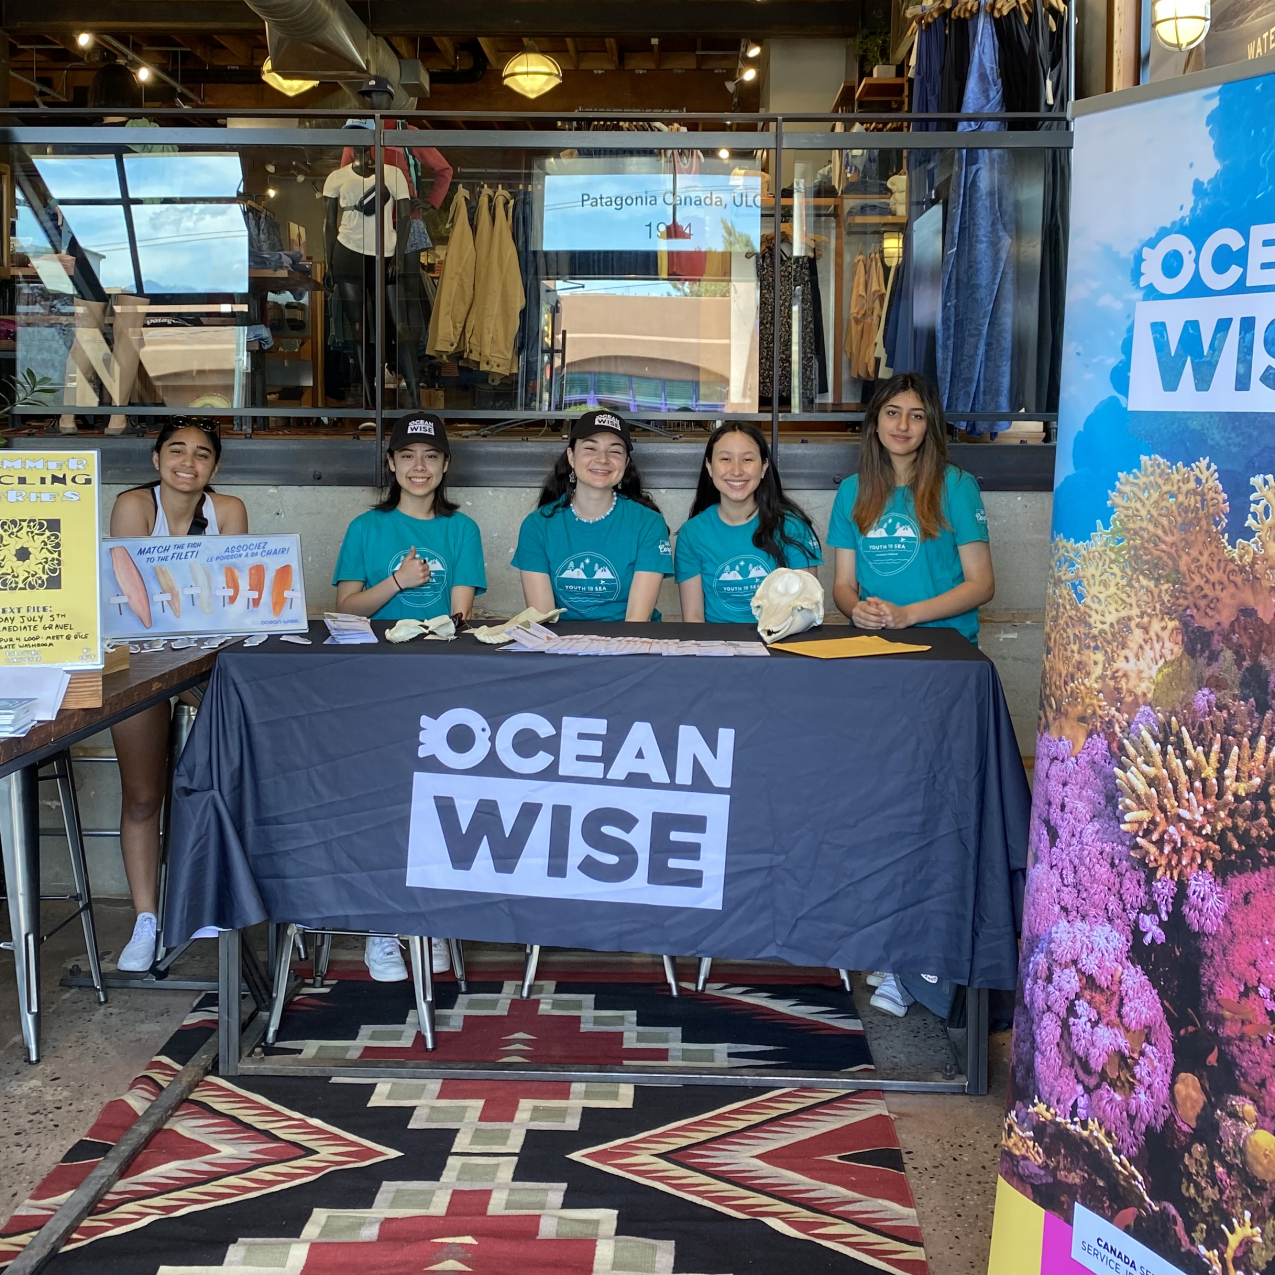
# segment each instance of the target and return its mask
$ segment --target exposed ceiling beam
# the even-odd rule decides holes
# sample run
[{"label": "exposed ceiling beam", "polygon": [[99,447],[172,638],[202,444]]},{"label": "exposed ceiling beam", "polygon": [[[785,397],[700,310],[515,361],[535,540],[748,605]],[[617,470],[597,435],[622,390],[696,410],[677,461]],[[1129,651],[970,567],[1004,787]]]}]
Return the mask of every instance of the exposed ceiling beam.
[{"label": "exposed ceiling beam", "polygon": [[440,51],[451,66],[455,66],[456,62],[456,55],[455,46],[453,40],[446,36],[442,36],[434,35],[432,38]]},{"label": "exposed ceiling beam", "polygon": [[503,68],[505,57],[498,49],[496,39],[488,37],[479,37],[479,43],[490,64],[494,69],[499,70]]},{"label": "exposed ceiling beam", "polygon": [[209,67],[216,65],[215,51],[217,47],[213,41],[196,34],[175,32],[174,37],[178,42],[197,56]]},{"label": "exposed ceiling beam", "polygon": [[567,59],[571,70],[578,70],[580,66],[579,52],[575,39],[571,37],[567,37],[565,41],[567,50]]},{"label": "exposed ceiling beam", "polygon": [[619,69],[620,63],[620,57],[617,40],[609,35],[605,40],[607,50],[610,60],[610,69]]},{"label": "exposed ceiling beam", "polygon": [[[727,0],[611,0],[606,4],[586,4],[576,0],[486,0],[481,4],[442,0],[436,5],[422,6],[418,0],[359,0],[358,11],[376,33],[471,38],[476,35],[537,35],[561,38],[621,32],[632,36],[737,36],[742,31],[759,40],[768,36],[849,37],[857,34],[859,6],[840,0]],[[4,0],[0,5],[0,30],[72,33],[100,28],[108,13],[110,31],[197,31],[212,34],[231,32],[260,33],[262,20],[240,0],[110,0],[106,6],[99,0]]]},{"label": "exposed ceiling beam", "polygon": [[247,40],[239,36],[221,32],[214,33],[214,38],[228,50],[233,57],[238,59],[241,65],[252,66],[254,61],[254,52],[253,45]]},{"label": "exposed ceiling beam", "polygon": [[412,37],[399,35],[391,35],[386,37],[401,59],[417,59],[417,47],[416,42]]}]

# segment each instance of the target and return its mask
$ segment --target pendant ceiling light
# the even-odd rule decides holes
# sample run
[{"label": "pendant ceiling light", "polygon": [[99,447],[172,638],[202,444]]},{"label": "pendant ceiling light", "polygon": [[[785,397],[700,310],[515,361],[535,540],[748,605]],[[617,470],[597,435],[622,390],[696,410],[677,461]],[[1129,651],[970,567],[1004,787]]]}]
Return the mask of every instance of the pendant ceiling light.
[{"label": "pendant ceiling light", "polygon": [[1195,48],[1205,39],[1211,24],[1211,0],[1154,0],[1152,8],[1152,26],[1157,37],[1163,45],[1176,51],[1185,52]]},{"label": "pendant ceiling light", "polygon": [[529,99],[537,98],[560,84],[562,80],[562,70],[556,61],[532,48],[514,56],[505,66],[502,73],[503,84]]},{"label": "pendant ceiling light", "polygon": [[264,82],[287,96],[295,96],[317,86],[320,82],[316,80],[286,78],[278,74],[273,69],[271,60],[268,56],[261,67],[261,77]]}]

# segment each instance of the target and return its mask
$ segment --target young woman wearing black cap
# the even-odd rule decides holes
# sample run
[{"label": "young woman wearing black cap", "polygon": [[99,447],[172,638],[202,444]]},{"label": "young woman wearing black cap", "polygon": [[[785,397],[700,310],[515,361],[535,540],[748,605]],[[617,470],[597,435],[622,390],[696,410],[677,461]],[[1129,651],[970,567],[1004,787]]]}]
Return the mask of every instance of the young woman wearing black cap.
[{"label": "young woman wearing black cap", "polygon": [[446,477],[451,452],[442,419],[431,414],[422,414],[400,421],[393,427],[387,453],[390,475],[388,493],[376,507],[354,518],[343,539],[334,574],[338,610],[381,620],[428,619],[443,615],[469,616],[476,593],[484,591],[486,585],[481,535],[477,524],[446,496]]},{"label": "young woman wearing black cap", "polygon": [[[177,417],[164,424],[154,444],[152,462],[159,475],[157,482],[120,493],[112,509],[109,534],[113,537],[134,537],[242,534],[248,533],[247,513],[241,499],[212,491],[209,485],[217,469],[222,449],[216,423]],[[133,935],[118,959],[118,969],[129,972],[149,971],[156,952],[158,867],[160,848],[159,820],[168,778],[170,705],[166,702],[129,717],[111,729],[121,779],[120,845],[132,899],[137,915]]]},{"label": "young woman wearing black cap", "polygon": [[543,486],[537,508],[523,520],[512,565],[519,569],[527,605],[545,611],[564,606],[568,620],[628,621],[641,622],[660,617],[655,608],[661,581],[673,568],[668,526],[653,501],[644,493],[634,460],[628,426],[617,414],[607,411],[590,411],[574,422],[567,447]]},{"label": "young woman wearing black cap", "polygon": [[[446,476],[451,452],[443,421],[434,414],[421,414],[395,423],[386,453],[390,473],[388,493],[377,506],[353,519],[342,542],[334,575],[338,610],[382,620],[428,619],[443,615],[469,616],[476,593],[486,590],[480,528],[446,495]],[[363,958],[374,981],[403,982],[408,976],[397,938],[368,937]],[[431,959],[434,972],[445,971],[451,963],[445,939],[434,939]]]}]

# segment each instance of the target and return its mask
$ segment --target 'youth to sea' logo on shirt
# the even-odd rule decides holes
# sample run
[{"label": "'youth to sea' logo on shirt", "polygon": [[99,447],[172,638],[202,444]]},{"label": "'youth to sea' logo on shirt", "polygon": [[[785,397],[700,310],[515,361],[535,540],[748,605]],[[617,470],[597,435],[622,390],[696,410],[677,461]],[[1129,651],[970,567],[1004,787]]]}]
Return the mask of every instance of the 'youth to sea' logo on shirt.
[{"label": "'youth to sea' logo on shirt", "polygon": [[621,588],[618,574],[615,568],[604,556],[594,553],[572,555],[559,565],[554,574],[555,591],[559,597],[593,603],[613,601],[619,597]]},{"label": "'youth to sea' logo on shirt", "polygon": [[462,704],[420,719],[417,769],[413,781],[406,884],[411,887],[554,899],[718,910],[722,909],[735,737],[734,728],[689,724],[517,713],[491,719]]},{"label": "'youth to sea' logo on shirt", "polygon": [[907,568],[918,557],[920,540],[919,530],[914,522],[905,515],[887,511],[870,530],[861,537],[862,552],[866,561],[877,575],[887,576],[896,574]]},{"label": "'youth to sea' logo on shirt", "polygon": [[725,601],[749,604],[760,583],[770,572],[765,561],[758,555],[744,555],[729,559],[719,566],[714,581],[715,590],[718,596]]},{"label": "'youth to sea' logo on shirt", "polygon": [[[442,613],[433,609],[439,602],[449,600],[448,571],[446,563],[440,557],[417,547],[417,554],[426,564],[430,571],[430,580],[422,586],[403,590],[399,596],[406,607],[423,612],[427,619]],[[399,551],[391,560],[387,575],[395,572],[407,558],[409,550]],[[448,610],[445,604],[443,610]]]}]

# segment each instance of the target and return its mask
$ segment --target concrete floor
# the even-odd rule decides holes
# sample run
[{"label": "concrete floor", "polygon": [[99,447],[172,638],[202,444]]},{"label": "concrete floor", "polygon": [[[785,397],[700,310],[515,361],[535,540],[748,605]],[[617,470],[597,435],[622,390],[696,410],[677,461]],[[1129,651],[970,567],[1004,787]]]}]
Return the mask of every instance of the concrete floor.
[{"label": "concrete floor", "polygon": [[[59,985],[67,965],[83,960],[83,934],[76,924],[65,928],[43,949],[43,1060],[33,1068],[25,1060],[13,991],[11,954],[0,952],[0,1130],[0,1219],[6,1218],[76,1140],[83,1136],[104,1103],[121,1094],[182,1020],[197,994],[189,991],[111,991],[108,1005],[99,1006],[92,990],[69,990]],[[888,1094],[917,1208],[932,1275],[985,1275],[989,1250],[999,1142],[1007,1081],[1008,1032],[992,1037],[989,1094],[981,1098]],[[871,1008],[861,978],[856,980],[856,998],[879,1068],[933,1073],[950,1056],[937,1020],[917,1006],[900,1022]],[[103,900],[96,904],[99,944],[104,952],[117,953],[131,932],[132,909],[121,901]],[[57,921],[60,905],[47,905],[46,926]]]}]

